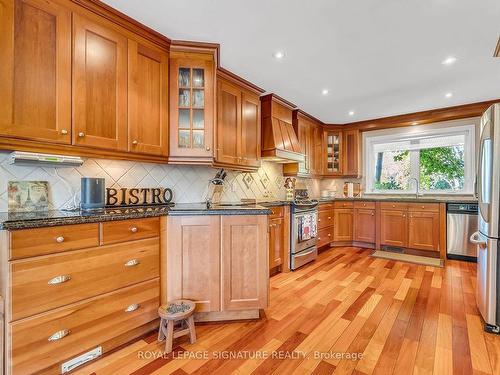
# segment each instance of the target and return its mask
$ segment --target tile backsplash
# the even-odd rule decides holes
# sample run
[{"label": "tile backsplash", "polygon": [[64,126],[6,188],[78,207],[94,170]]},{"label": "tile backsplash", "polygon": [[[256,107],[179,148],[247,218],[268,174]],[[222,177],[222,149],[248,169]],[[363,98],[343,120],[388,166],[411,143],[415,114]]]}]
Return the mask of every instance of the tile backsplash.
[{"label": "tile backsplash", "polygon": [[[217,169],[205,166],[193,166],[158,164],[116,160],[87,158],[82,166],[77,168],[71,167],[64,168],[15,166],[8,163],[9,152],[0,152],[0,211],[7,211],[8,206],[7,185],[8,180],[49,181],[49,209],[69,209],[79,204],[80,196],[80,177],[100,177],[105,178],[107,187],[168,187],[172,189],[174,194],[174,202],[204,202],[207,192],[209,179],[214,177]],[[228,171],[222,201],[238,201],[242,198],[272,198],[281,199],[285,197],[284,180],[281,164],[263,162],[261,167],[257,172],[251,173]],[[304,180],[312,195],[317,196],[319,192],[319,183],[314,180]]]}]

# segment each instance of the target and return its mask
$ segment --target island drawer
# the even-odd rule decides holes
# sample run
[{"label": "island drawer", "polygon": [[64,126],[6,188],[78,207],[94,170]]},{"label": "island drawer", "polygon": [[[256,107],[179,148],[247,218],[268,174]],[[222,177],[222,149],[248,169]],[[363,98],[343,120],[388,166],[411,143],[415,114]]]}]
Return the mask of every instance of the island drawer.
[{"label": "island drawer", "polygon": [[106,222],[102,223],[102,244],[106,245],[109,244],[135,240],[159,236],[160,232],[160,224],[158,216],[153,218],[134,219]]},{"label": "island drawer", "polygon": [[269,214],[269,218],[271,219],[278,218],[282,218],[284,215],[284,207],[282,206],[273,206],[268,208],[271,210],[271,214]]},{"label": "island drawer", "polygon": [[407,210],[408,206],[408,203],[396,202],[381,202],[380,205],[381,210],[391,210],[402,211]]},{"label": "island drawer", "polygon": [[159,302],[159,278],[145,282],[94,298],[85,300],[62,308],[9,324],[9,333],[11,338],[12,374],[34,374],[65,361],[128,332],[134,327],[139,327],[156,319]]},{"label": "island drawer", "polygon": [[334,203],[334,207],[337,208],[352,208],[354,202],[352,201],[335,201]]},{"label": "island drawer", "polygon": [[95,223],[89,224],[80,224],[18,230],[11,231],[11,250],[10,259],[16,259],[23,258],[72,250],[98,246],[99,244],[99,224]]},{"label": "island drawer", "polygon": [[375,202],[371,201],[362,201],[360,202],[354,202],[354,208],[369,209],[375,209]]},{"label": "island drawer", "polygon": [[318,214],[318,229],[321,229],[326,228],[333,225],[334,224],[333,211],[329,210],[330,211],[319,211]]},{"label": "island drawer", "polygon": [[318,207],[319,212],[320,211],[324,211],[331,210],[334,208],[334,204],[332,203],[320,203]]},{"label": "island drawer", "polygon": [[159,277],[159,238],[153,238],[134,242],[123,246],[123,244],[104,246],[72,252],[10,262],[12,279],[11,289],[12,301],[12,321],[56,308],[107,292],[154,278]]},{"label": "island drawer", "polygon": [[424,212],[439,212],[439,203],[409,203],[408,206],[409,211],[417,212],[415,211]]}]

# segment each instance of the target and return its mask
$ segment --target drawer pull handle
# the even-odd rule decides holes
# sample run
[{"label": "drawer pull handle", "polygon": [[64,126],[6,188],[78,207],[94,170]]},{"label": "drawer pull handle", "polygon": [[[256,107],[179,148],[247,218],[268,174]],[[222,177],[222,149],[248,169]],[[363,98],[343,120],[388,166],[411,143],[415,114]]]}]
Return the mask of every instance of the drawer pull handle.
[{"label": "drawer pull handle", "polygon": [[138,230],[138,228],[134,226],[135,227],[131,227],[130,230],[132,233],[136,233]]},{"label": "drawer pull handle", "polygon": [[141,263],[139,261],[138,259],[132,259],[128,261],[124,264],[126,268],[127,267],[130,267],[135,266]]},{"label": "drawer pull handle", "polygon": [[65,239],[63,236],[60,236],[56,237],[56,242],[61,243],[62,243],[66,240]]},{"label": "drawer pull handle", "polygon": [[141,304],[132,304],[130,305],[123,311],[128,312],[132,312],[138,309],[139,309],[140,305]]},{"label": "drawer pull handle", "polygon": [[55,333],[48,338],[48,341],[57,341],[69,335],[70,331],[68,330],[60,330]]},{"label": "drawer pull handle", "polygon": [[59,275],[49,280],[48,283],[50,285],[55,285],[64,283],[72,279],[70,275]]}]

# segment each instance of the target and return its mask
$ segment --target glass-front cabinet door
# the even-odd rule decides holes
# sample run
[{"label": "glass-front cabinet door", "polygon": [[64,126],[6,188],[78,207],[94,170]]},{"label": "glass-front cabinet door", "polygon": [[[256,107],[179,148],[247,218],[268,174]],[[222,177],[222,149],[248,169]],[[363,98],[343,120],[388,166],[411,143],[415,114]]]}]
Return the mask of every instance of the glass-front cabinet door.
[{"label": "glass-front cabinet door", "polygon": [[198,161],[202,158],[210,159],[213,155],[214,91],[214,64],[213,57],[207,54],[206,60],[197,53],[195,58],[188,58],[189,54],[183,52],[181,57],[171,59],[170,70],[171,77],[170,104],[170,148],[169,159],[182,161],[183,160],[189,161],[189,158],[194,158]]},{"label": "glass-front cabinet door", "polygon": [[342,135],[341,131],[325,131],[324,134],[325,155],[324,170],[324,174],[329,175],[342,175]]}]

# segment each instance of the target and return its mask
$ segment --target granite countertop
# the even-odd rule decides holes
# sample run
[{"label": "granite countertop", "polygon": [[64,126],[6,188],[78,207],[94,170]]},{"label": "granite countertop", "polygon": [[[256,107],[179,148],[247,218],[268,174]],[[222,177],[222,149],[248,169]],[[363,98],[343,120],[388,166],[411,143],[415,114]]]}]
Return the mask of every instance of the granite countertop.
[{"label": "granite countertop", "polygon": [[392,196],[361,196],[363,197],[346,198],[342,197],[328,198],[319,198],[318,200],[321,202],[346,201],[383,201],[425,203],[477,203],[477,199],[473,197],[469,196],[445,196],[447,197],[439,196],[434,197],[432,196],[424,196],[417,198],[409,196],[396,197]]},{"label": "granite countertop", "polygon": [[88,211],[69,211],[51,210],[43,212],[34,212],[16,213],[0,212],[0,230],[13,230],[76,224],[123,220],[128,219],[155,217],[163,216],[202,215],[267,215],[272,212],[265,207],[255,204],[245,205],[213,206],[207,209],[206,204],[200,203],[187,203],[185,204],[133,207],[119,208],[107,208],[102,210]]}]

